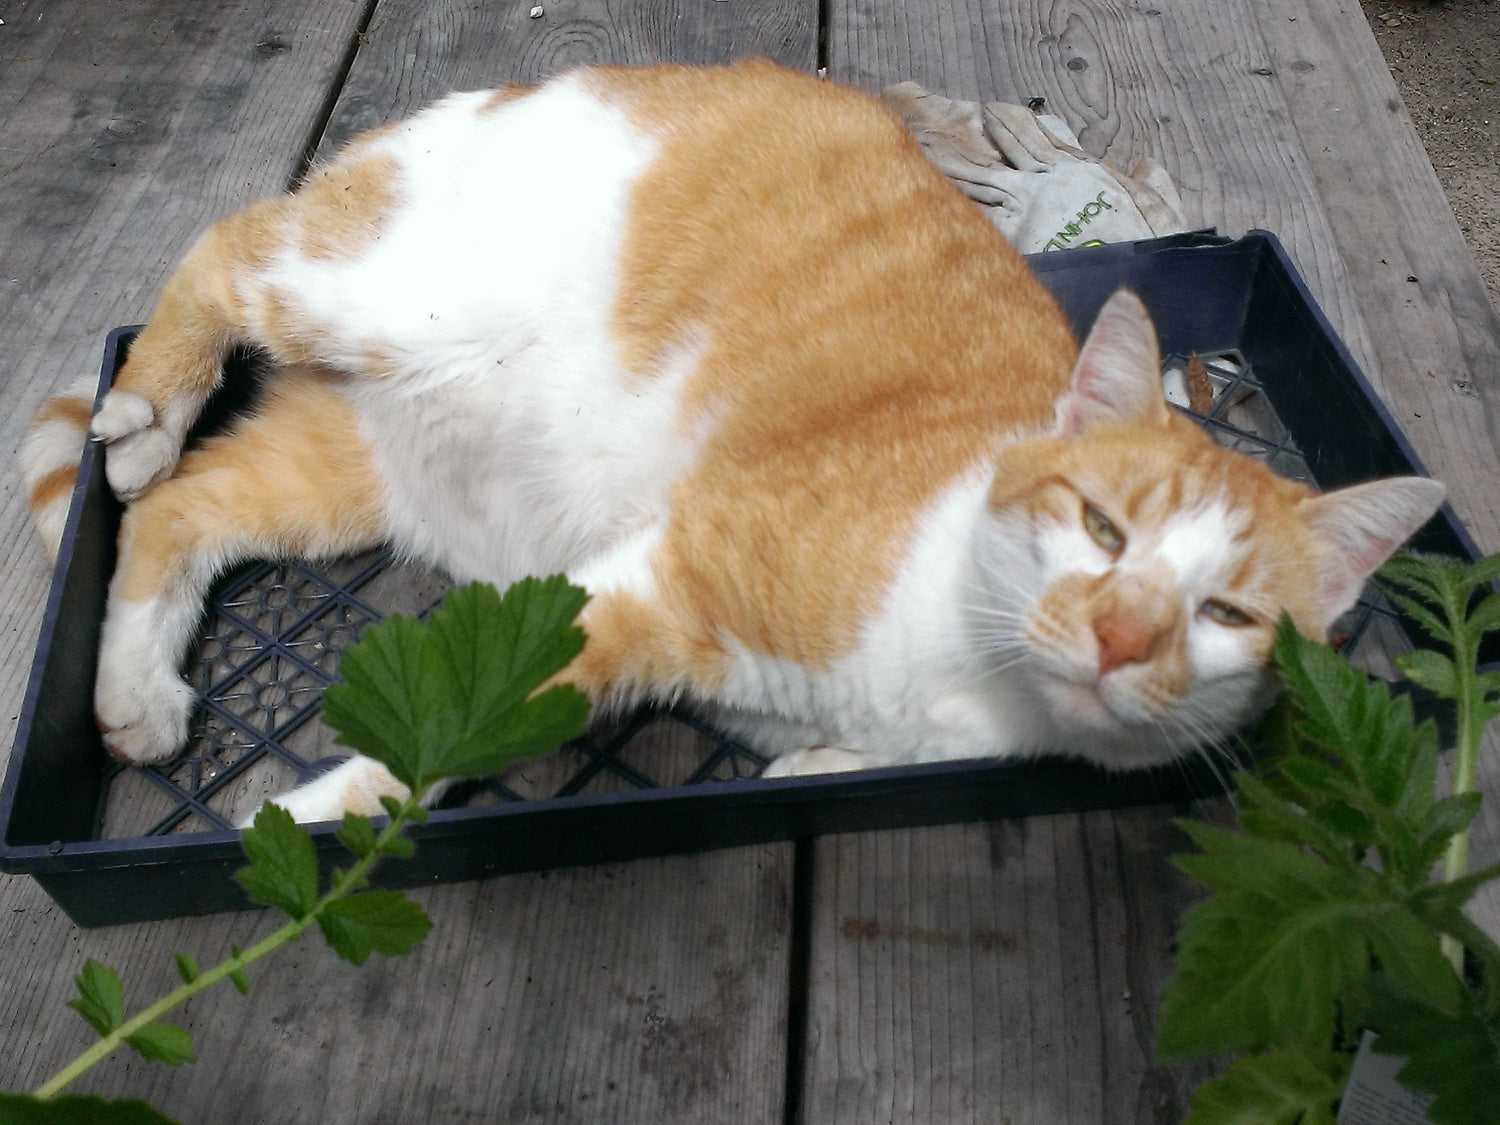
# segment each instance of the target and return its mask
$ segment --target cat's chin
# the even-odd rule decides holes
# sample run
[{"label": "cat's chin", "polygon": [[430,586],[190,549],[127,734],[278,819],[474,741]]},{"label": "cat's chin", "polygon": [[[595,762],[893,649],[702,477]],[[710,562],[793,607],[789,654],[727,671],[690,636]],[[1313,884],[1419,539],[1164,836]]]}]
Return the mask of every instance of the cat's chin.
[{"label": "cat's chin", "polygon": [[1039,669],[1035,676],[1035,683],[1045,699],[1056,726],[1064,730],[1080,730],[1105,736],[1122,728],[1130,720],[1111,705],[1099,681],[1079,681]]}]

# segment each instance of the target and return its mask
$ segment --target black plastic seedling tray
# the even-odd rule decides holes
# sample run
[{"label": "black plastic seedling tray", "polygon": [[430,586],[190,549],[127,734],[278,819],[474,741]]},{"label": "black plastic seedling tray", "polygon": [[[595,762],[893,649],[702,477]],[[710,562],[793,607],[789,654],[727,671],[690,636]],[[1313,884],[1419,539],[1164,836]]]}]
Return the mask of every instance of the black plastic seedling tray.
[{"label": "black plastic seedling tray", "polygon": [[[423,613],[441,596],[439,580],[403,572],[382,554],[319,567],[298,563],[260,564],[237,571],[215,589],[189,673],[203,698],[185,757],[159,769],[125,770],[103,751],[92,717],[93,675],[119,510],[104,481],[100,450],[86,449],[0,804],[0,870],[32,874],[77,924],[99,925],[242,908],[250,904],[230,874],[244,862],[232,820],[260,798],[283,789],[333,748],[316,718],[322,689],[336,675],[337,655],[368,624],[392,610]],[[377,882],[400,886],[861,830],[1177,801],[1221,792],[1227,768],[1206,755],[1154,770],[1109,774],[1077,761],[956,762],[776,781],[757,780],[762,759],[683,714],[646,712],[464,793],[464,806],[440,809],[416,829],[417,857],[378,868]],[[1256,232],[1236,241],[1197,235],[1036,256],[1031,262],[1082,334],[1115,287],[1131,286],[1153,311],[1169,369],[1199,355],[1214,389],[1214,406],[1202,420],[1220,440],[1326,488],[1379,476],[1422,471],[1413,453],[1314,303],[1274,236]],[[1405,644],[1403,623],[1375,597],[1340,628],[1355,659],[1377,669]],[[1421,550],[1475,558],[1471,541],[1446,507],[1415,540]],[[99,387],[107,388],[135,331],[121,328],[109,337]],[[326,866],[343,856],[330,825],[312,830]]]}]

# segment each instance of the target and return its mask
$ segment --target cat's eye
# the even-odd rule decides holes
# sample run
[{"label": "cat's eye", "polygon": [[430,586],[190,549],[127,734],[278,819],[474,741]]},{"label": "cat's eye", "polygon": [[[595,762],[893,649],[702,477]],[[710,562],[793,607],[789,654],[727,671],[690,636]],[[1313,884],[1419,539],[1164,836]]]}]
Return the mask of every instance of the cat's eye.
[{"label": "cat's eye", "polygon": [[1125,547],[1125,537],[1106,516],[1091,504],[1085,503],[1083,511],[1083,521],[1085,529],[1096,544],[1113,555],[1119,553]]},{"label": "cat's eye", "polygon": [[1232,627],[1240,627],[1253,624],[1253,620],[1248,614],[1229,604],[1215,599],[1209,599],[1202,604],[1201,611],[1207,618],[1221,625]]}]

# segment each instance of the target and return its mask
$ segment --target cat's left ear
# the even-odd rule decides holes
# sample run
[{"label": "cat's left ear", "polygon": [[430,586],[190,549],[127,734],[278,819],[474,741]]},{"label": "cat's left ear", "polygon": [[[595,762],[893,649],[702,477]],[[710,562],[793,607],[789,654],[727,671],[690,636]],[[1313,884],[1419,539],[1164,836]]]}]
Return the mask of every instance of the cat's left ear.
[{"label": "cat's left ear", "polygon": [[1353,486],[1302,501],[1300,506],[1308,527],[1322,540],[1324,548],[1317,575],[1318,626],[1325,634],[1332,623],[1355,603],[1367,578],[1436,513],[1447,491],[1441,483],[1425,478],[1404,476]]},{"label": "cat's left ear", "polygon": [[1055,403],[1056,431],[1060,436],[1074,436],[1096,419],[1134,420],[1143,422],[1166,421],[1168,412],[1161,379],[1159,344],[1149,313],[1138,297],[1127,289],[1117,290],[1101,309],[1081,352],[1069,385]]}]

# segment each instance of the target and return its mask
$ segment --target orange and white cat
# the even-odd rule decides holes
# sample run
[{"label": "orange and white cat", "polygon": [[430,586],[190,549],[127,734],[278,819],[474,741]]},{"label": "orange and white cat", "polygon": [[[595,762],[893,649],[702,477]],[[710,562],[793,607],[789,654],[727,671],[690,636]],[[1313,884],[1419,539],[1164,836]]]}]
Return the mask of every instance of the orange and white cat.
[{"label": "orange and white cat", "polygon": [[[293,194],[260,202],[212,227],[182,261],[92,424],[115,492],[128,501],[102,640],[95,708],[107,747],[126,762],[162,762],[184,746],[191,695],[177,673],[212,576],[243,557],[337,555],[384,541],[465,581],[564,571],[591,591],[585,650],[566,673],[600,706],[685,698],[770,755],[777,775],[954,758],[1072,752],[1115,768],[1160,762],[1222,737],[1261,702],[1272,635],[1283,610],[1314,638],[1351,605],[1367,575],[1441,504],[1441,485],[1408,477],[1317,496],[1218,446],[1163,401],[1155,333],[1140,301],[1121,292],[1104,307],[1081,353],[1059,308],[988,221],[924,159],[914,141],[871,98],[762,63],[731,68],[582,69],[536,87],[454,95],[415,117],[362,136]],[[179,451],[236,342],[264,349],[278,366],[257,412],[185,457]],[[301,820],[372,811],[394,781],[359,757],[283,800]],[[67,418],[59,405],[39,421],[26,456],[39,508]]]}]

